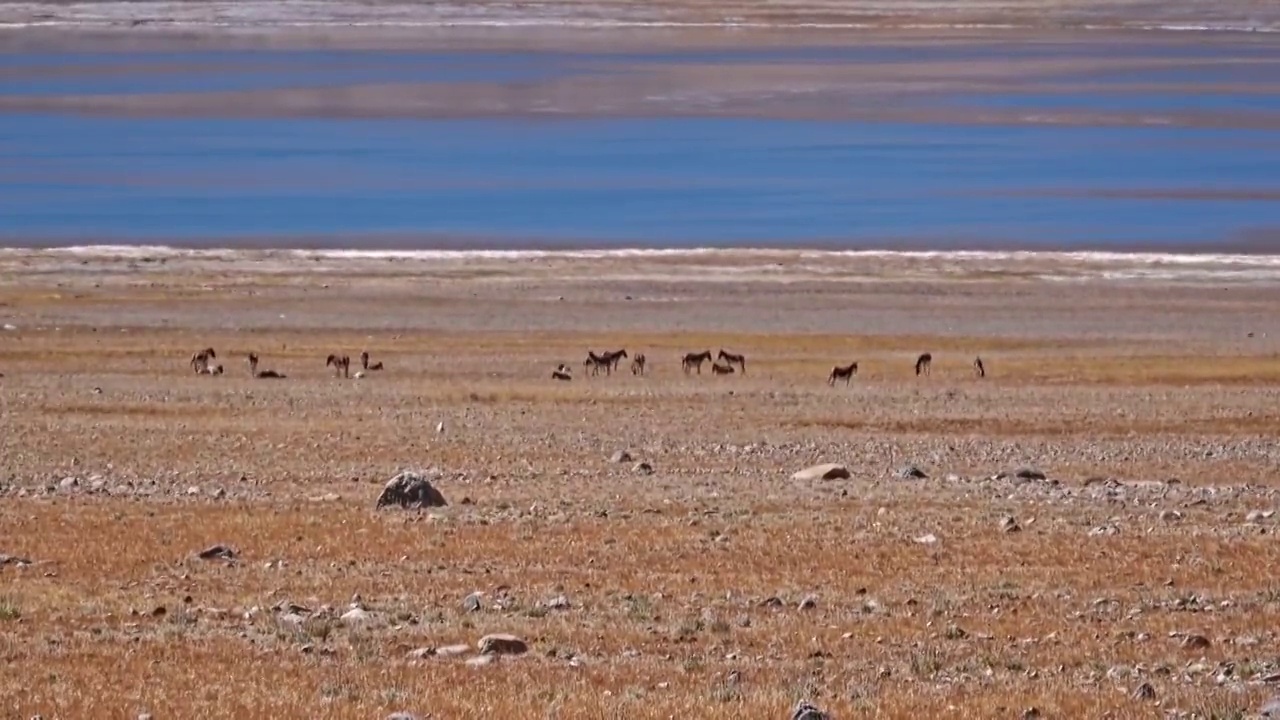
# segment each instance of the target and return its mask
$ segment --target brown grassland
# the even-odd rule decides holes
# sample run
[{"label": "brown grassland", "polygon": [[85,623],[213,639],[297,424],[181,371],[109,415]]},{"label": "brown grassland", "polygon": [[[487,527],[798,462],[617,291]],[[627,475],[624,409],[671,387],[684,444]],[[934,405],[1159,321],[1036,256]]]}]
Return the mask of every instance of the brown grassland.
[{"label": "brown grassland", "polygon": [[[1279,285],[1230,281],[1040,280],[998,262],[968,275],[886,259],[842,268],[837,261],[549,259],[514,262],[73,258],[23,250],[0,258],[0,456],[0,554],[32,563],[0,562],[0,716],[59,718],[381,718],[397,710],[435,718],[781,718],[806,697],[838,717],[1053,718],[1243,717],[1271,696],[1280,666],[1275,496],[1280,455]],[[449,506],[430,510],[373,509],[381,485],[404,468],[434,469]],[[494,631],[522,636],[531,650],[484,665],[413,650],[471,643]],[[683,352],[723,348],[747,354],[746,375],[682,374]],[[585,375],[585,351],[621,348],[648,355],[649,374]],[[367,350],[388,369],[359,380],[334,378],[323,357]],[[186,365],[192,351],[213,345],[227,374],[196,377]],[[847,480],[793,481],[793,472],[823,461],[847,465]],[[251,379],[243,356],[253,350],[286,380]],[[830,367],[858,360],[862,372],[847,386],[825,384]],[[236,549],[235,561],[201,560],[193,554],[218,542]],[[935,355],[932,375],[917,379],[911,364],[926,349]],[[558,362],[575,368],[571,383],[549,379]],[[992,476],[1030,466],[1048,479]],[[356,595],[369,616],[341,621]],[[970,371],[975,354],[988,363],[985,380]],[[464,597],[479,591],[481,608],[464,610]],[[911,464],[928,479],[898,477]]]}]

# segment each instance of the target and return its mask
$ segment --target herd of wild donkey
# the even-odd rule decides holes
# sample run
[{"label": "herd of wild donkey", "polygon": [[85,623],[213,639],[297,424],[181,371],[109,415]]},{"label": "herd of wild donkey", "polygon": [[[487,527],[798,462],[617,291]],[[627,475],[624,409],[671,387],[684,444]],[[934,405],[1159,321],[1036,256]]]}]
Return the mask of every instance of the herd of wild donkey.
[{"label": "herd of wild donkey", "polygon": [[[196,374],[221,375],[225,372],[222,364],[211,364],[217,357],[215,349],[210,347],[197,352],[190,358],[190,367]],[[246,357],[251,376],[255,378],[270,379],[282,379],[288,377],[282,373],[272,370],[258,370],[259,358],[257,354],[250,352]],[[345,355],[330,354],[326,360],[326,367],[332,367],[337,375],[350,378],[350,357]],[[370,363],[368,351],[362,351],[360,355],[361,364],[363,369],[355,374],[355,378],[364,378],[367,372],[380,371],[384,368],[382,361]]]},{"label": "herd of wild donkey", "polygon": [[[698,353],[688,353],[682,357],[682,369],[685,374],[695,371],[700,375],[704,363],[710,362],[712,374],[727,375],[738,371],[745,375],[746,356],[721,349],[716,357],[708,350]],[[608,376],[616,369],[621,360],[629,358],[627,351],[623,349],[598,354],[590,350],[582,366],[596,376],[602,369]],[[220,375],[224,373],[222,364],[210,364],[218,358],[213,348],[206,348],[193,354],[190,360],[190,367],[197,374]],[[841,380],[847,384],[858,371],[858,363],[854,362],[846,366],[834,366],[826,379],[830,386]],[[326,359],[326,367],[332,367],[336,375],[346,378],[350,377],[350,356],[331,354]],[[251,376],[255,378],[286,378],[285,374],[272,370],[258,370],[259,356],[251,351],[246,357]],[[360,355],[362,370],[354,374],[357,379],[365,377],[368,372],[381,371],[384,367],[382,362],[370,363],[368,351],[362,351]],[[915,375],[929,375],[931,371],[932,355],[926,352],[917,358],[915,365]],[[633,375],[644,375],[646,368],[646,355],[639,353],[632,358],[631,371]],[[553,380],[572,381],[572,369],[562,362],[552,373]],[[973,363],[974,372],[979,377],[985,377],[985,367],[981,357],[976,357]]]},{"label": "herd of wild donkey", "polygon": [[[704,363],[711,362],[711,372],[717,375],[727,375],[735,372],[735,366],[745,376],[745,356],[720,349],[716,357],[708,350],[698,353],[688,353],[682,357],[682,369],[685,374],[695,371],[700,374]],[[598,354],[591,350],[583,362],[584,369],[589,369],[592,375],[596,375],[602,370],[609,374],[616,370],[620,361],[628,357],[626,349]],[[845,366],[834,366],[830,372],[826,383],[832,385],[841,380],[847,384],[858,371],[857,361]],[[914,371],[917,376],[931,374],[932,353],[924,353],[917,358]],[[644,354],[636,354],[631,363],[631,372],[635,375],[644,375],[647,359]],[[561,363],[552,374],[553,379],[565,381],[572,380],[571,368]],[[985,367],[981,357],[976,357],[973,363],[974,372],[979,377],[985,377]]]},{"label": "herd of wild donkey", "polygon": [[[695,371],[700,375],[704,363],[710,362],[712,374],[727,375],[739,371],[745,376],[746,356],[721,349],[716,357],[708,350],[698,353],[688,353],[682,357],[682,369],[685,374]],[[597,376],[602,369],[609,376],[615,371],[620,361],[629,357],[627,351],[622,349],[598,354],[591,350],[583,362],[584,369]],[[213,348],[206,348],[193,354],[190,360],[190,367],[196,374],[221,375],[224,371],[222,364],[210,364],[218,358]],[[834,366],[826,380],[830,386],[841,380],[847,384],[858,371],[858,363],[854,362],[846,366]],[[332,367],[336,375],[349,379],[350,358],[345,355],[330,354],[326,360],[326,368]],[[285,374],[272,370],[258,370],[259,356],[251,352],[246,356],[251,376],[255,378],[285,378]],[[368,351],[361,351],[360,358],[362,370],[354,374],[357,379],[365,377],[368,372],[381,371],[384,367],[382,362],[370,363]],[[931,374],[932,354],[924,353],[915,361],[915,374],[919,376]],[[631,372],[635,375],[644,375],[646,368],[646,356],[638,352],[631,360]],[[562,363],[552,373],[552,379],[568,381],[573,379],[571,367]],[[976,357],[973,363],[974,373],[981,378],[987,374],[981,357]]]}]

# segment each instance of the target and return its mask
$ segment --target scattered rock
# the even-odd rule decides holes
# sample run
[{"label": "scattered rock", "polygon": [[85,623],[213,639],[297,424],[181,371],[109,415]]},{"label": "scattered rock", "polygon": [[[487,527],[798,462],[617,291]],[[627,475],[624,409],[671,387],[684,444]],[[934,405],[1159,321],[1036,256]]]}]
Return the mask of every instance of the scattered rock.
[{"label": "scattered rock", "polygon": [[629,452],[625,450],[618,450],[610,457],[610,462],[618,464],[632,462],[633,459]]},{"label": "scattered rock", "polygon": [[1134,689],[1131,694],[1134,699],[1141,701],[1147,701],[1156,699],[1157,694],[1153,686],[1147,682],[1143,682]]},{"label": "scattered rock", "polygon": [[1200,650],[1209,648],[1212,643],[1206,636],[1192,634],[1184,637],[1181,643],[1182,650]]},{"label": "scattered rock", "polygon": [[1034,468],[1023,467],[1016,470],[1012,475],[1019,479],[1033,481],[1042,481],[1048,478],[1042,471]]},{"label": "scattered rock", "polygon": [[633,466],[632,471],[637,474],[650,475],[654,473],[654,469],[650,463],[646,462],[639,462]]},{"label": "scattered rock", "polygon": [[406,471],[397,475],[386,484],[376,503],[376,509],[389,505],[397,505],[406,509],[447,506],[447,502],[443,496],[422,473]]},{"label": "scattered rock", "polygon": [[1276,511],[1268,510],[1265,511],[1255,510],[1249,512],[1246,516],[1246,522],[1251,523],[1257,523],[1272,518]]},{"label": "scattered rock", "polygon": [[479,642],[479,652],[483,655],[519,655],[528,651],[527,643],[518,637],[510,634],[491,634],[483,637]]},{"label": "scattered rock", "polygon": [[1159,520],[1166,522],[1176,522],[1183,519],[1183,514],[1178,511],[1165,509],[1159,515]]},{"label": "scattered rock", "polygon": [[370,619],[370,615],[364,608],[356,607],[349,610],[341,616],[341,620],[345,623],[350,625],[362,623]]},{"label": "scattered rock", "polygon": [[555,609],[559,610],[568,609],[571,607],[571,603],[564,595],[560,595],[549,600],[545,605],[549,609]]},{"label": "scattered rock", "polygon": [[417,715],[407,712],[393,712],[384,719],[386,720],[420,720]]},{"label": "scattered rock", "polygon": [[924,471],[913,465],[909,465],[897,470],[897,476],[901,479],[927,479],[928,475]]},{"label": "scattered rock", "polygon": [[939,542],[939,539],[935,534],[929,533],[915,538],[915,543],[926,544],[935,544]]},{"label": "scattered rock", "polygon": [[817,596],[811,594],[803,598],[798,604],[798,608],[802,610],[813,609],[817,607]]},{"label": "scattered rock", "polygon": [[464,611],[469,612],[479,612],[482,608],[482,599],[483,593],[479,592],[473,592],[464,598],[462,605]]},{"label": "scattered rock", "polygon": [[812,704],[807,701],[800,701],[791,713],[790,720],[830,720],[830,716]]},{"label": "scattered rock", "polygon": [[491,655],[481,655],[470,658],[466,661],[466,665],[474,667],[479,667],[491,664],[497,661],[498,657],[499,656],[490,654]]},{"label": "scattered rock", "polygon": [[1280,696],[1276,696],[1265,702],[1259,710],[1259,715],[1263,718],[1280,718]]},{"label": "scattered rock", "polygon": [[77,477],[67,477],[60,480],[59,487],[64,490],[73,490],[79,487],[80,483]]},{"label": "scattered rock", "polygon": [[434,654],[436,657],[454,657],[468,653],[472,650],[471,646],[467,644],[455,644],[436,648]]},{"label": "scattered rock", "polygon": [[1016,519],[1011,516],[1006,516],[1001,519],[1000,527],[1002,532],[1009,533],[1020,532],[1022,529]]},{"label": "scattered rock", "polygon": [[436,654],[436,649],[433,647],[426,646],[428,647],[422,647],[409,651],[406,656],[409,659],[421,660]]},{"label": "scattered rock", "polygon": [[18,567],[24,567],[34,564],[32,560],[25,558],[3,554],[0,554],[0,567],[10,564],[12,564]]},{"label": "scattered rock", "polygon": [[799,471],[792,475],[793,480],[801,481],[822,480],[849,479],[851,476],[846,466],[835,463],[829,463],[812,466],[803,470]]},{"label": "scattered rock", "polygon": [[237,554],[235,550],[225,545],[217,544],[209,547],[199,552],[196,556],[201,559],[219,559],[229,561],[233,561]]}]

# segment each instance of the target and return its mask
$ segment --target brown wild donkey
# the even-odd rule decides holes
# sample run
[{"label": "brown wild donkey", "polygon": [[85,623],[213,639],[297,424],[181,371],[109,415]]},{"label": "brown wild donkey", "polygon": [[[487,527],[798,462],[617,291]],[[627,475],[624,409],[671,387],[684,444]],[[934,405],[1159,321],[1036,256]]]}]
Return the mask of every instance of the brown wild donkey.
[{"label": "brown wild donkey", "polygon": [[931,375],[931,367],[932,357],[930,353],[924,353],[918,357],[915,366],[915,374],[918,376],[923,375]]},{"label": "brown wild donkey", "polygon": [[682,369],[684,373],[688,374],[691,368],[696,368],[698,374],[701,374],[702,363],[711,361],[713,356],[709,349],[700,353],[689,353],[683,356],[682,361]]},{"label": "brown wild donkey", "polygon": [[851,378],[858,373],[858,363],[854,362],[846,367],[834,366],[830,373],[827,381],[830,386],[834,386],[836,381],[843,379],[847,386]]}]

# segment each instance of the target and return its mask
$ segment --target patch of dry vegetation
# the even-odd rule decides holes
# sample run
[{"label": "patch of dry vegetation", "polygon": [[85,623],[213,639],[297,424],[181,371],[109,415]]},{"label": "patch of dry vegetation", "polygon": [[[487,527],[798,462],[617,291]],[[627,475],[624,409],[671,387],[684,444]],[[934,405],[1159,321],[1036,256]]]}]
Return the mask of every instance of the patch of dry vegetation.
[{"label": "patch of dry vegetation", "polygon": [[[172,296],[159,313],[146,302],[38,299],[44,282],[64,279],[15,280],[6,297],[20,330],[0,333],[0,472],[0,657],[18,671],[0,676],[0,707],[15,717],[154,714],[158,717],[380,717],[400,709],[437,717],[664,718],[679,715],[781,717],[804,696],[841,717],[1016,717],[1035,706],[1045,717],[1227,716],[1259,707],[1280,669],[1273,651],[1280,587],[1266,571],[1280,559],[1275,541],[1277,396],[1270,315],[1256,314],[1257,338],[1227,342],[1195,311],[1169,317],[1107,301],[1131,290],[1041,288],[979,332],[974,308],[998,306],[1003,289],[968,286],[942,303],[878,287],[876,303],[925,312],[948,332],[793,333],[770,323],[783,304],[837,324],[866,300],[855,285],[790,296],[770,286],[705,286],[669,333],[646,323],[651,308],[596,302],[607,287],[549,304],[541,280],[490,298],[482,281],[439,288],[430,299],[339,276],[328,295],[254,285],[263,313],[239,317],[221,294]],[[380,486],[402,467],[433,467],[450,506],[431,510],[372,510]],[[531,652],[481,665],[417,650],[470,642],[500,631],[526,639]],[[579,363],[587,348],[645,351],[651,374],[584,377]],[[684,351],[723,348],[748,355],[746,376],[683,375],[677,361]],[[361,380],[336,379],[323,356],[365,348],[388,367]],[[1097,335],[1083,340],[1043,320],[1036,309],[1059,304],[1082,308]],[[795,469],[826,461],[845,463],[851,480],[790,481]],[[186,359],[213,344],[227,376],[192,376]],[[254,349],[288,380],[251,380],[240,355]],[[611,328],[594,334],[573,326],[515,329],[582,313]],[[864,372],[847,387],[824,384],[830,366],[858,359]],[[925,349],[936,356],[932,376],[915,378],[911,362]],[[237,551],[233,562],[192,556],[217,542]],[[1046,473],[1044,480],[992,476],[1028,465]],[[723,319],[729,305],[757,324],[743,332]],[[1276,300],[1256,288],[1238,307],[1256,310]],[[558,361],[576,368],[572,383],[548,378]],[[1189,308],[1197,289],[1159,290]],[[991,377],[974,379],[968,364],[979,353]],[[901,479],[904,465],[920,467],[929,479]],[[205,318],[222,313],[228,324],[198,331]],[[356,597],[367,618],[342,620]],[[431,328],[408,324],[410,314],[431,316]],[[478,611],[463,606],[472,592],[482,592]],[[1146,682],[1154,698],[1133,695]]]}]

